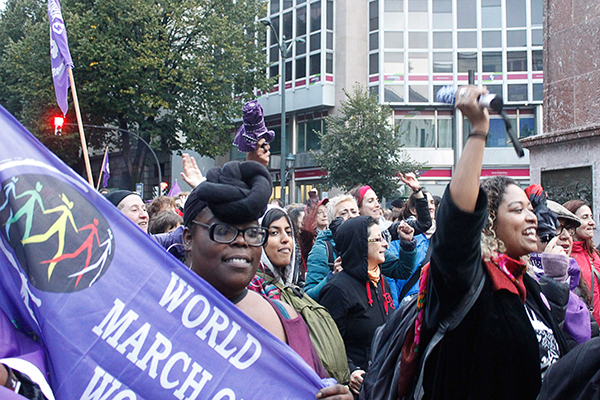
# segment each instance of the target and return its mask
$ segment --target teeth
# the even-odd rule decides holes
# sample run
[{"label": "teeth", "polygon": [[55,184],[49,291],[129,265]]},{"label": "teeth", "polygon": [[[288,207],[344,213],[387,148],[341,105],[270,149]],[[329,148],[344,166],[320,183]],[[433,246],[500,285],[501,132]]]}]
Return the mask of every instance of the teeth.
[{"label": "teeth", "polygon": [[535,235],[536,231],[535,228],[529,228],[524,231],[524,234],[529,236],[530,235]]},{"label": "teeth", "polygon": [[249,262],[245,259],[234,258],[229,260],[228,261],[236,263],[247,263]]}]

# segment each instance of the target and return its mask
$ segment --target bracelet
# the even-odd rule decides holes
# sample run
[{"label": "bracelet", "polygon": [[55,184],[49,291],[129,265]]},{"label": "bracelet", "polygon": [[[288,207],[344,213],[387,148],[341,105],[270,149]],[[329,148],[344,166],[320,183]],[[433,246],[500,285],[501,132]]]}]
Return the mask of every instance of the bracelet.
[{"label": "bracelet", "polygon": [[16,393],[18,393],[19,389],[20,389],[21,383],[14,374],[12,369],[4,364],[3,364],[5,368],[7,371],[7,380],[4,386],[10,390]]},{"label": "bracelet", "polygon": [[487,141],[487,133],[480,131],[474,131],[470,132],[467,138],[468,139],[472,137],[480,138],[486,141]]},{"label": "bracelet", "polygon": [[420,189],[414,190],[413,189],[413,194],[416,194],[422,191],[422,187],[418,188]]}]

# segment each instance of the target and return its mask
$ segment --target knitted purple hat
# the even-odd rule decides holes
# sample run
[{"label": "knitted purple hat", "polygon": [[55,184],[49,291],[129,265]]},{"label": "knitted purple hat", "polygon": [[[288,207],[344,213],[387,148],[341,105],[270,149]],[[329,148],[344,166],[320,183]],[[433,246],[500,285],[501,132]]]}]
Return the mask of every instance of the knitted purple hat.
[{"label": "knitted purple hat", "polygon": [[239,129],[233,142],[241,152],[251,152],[255,150],[258,141],[264,137],[268,143],[273,141],[275,132],[267,129],[264,120],[264,112],[257,100],[253,100],[246,103],[243,108],[243,124]]}]

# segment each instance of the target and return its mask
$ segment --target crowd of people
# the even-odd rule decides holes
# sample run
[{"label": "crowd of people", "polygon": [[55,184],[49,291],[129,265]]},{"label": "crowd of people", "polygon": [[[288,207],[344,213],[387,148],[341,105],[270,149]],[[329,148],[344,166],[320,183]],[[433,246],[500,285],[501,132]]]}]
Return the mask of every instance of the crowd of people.
[{"label": "crowd of people", "polygon": [[[231,161],[203,175],[192,158],[184,154],[182,177],[194,190],[173,197],[159,196],[147,205],[135,191],[113,190],[104,196],[129,219],[266,330],[291,347],[322,378],[333,377],[339,382],[315,393],[316,398],[339,399],[496,399],[587,398],[598,397],[597,354],[600,314],[600,255],[593,242],[595,223],[590,206],[578,198],[559,205],[537,184],[524,189],[506,176],[480,180],[484,148],[489,126],[489,113],[476,102],[485,89],[469,86],[459,89],[456,106],[470,121],[471,130],[451,182],[441,199],[424,189],[414,173],[401,174],[402,181],[412,193],[404,203],[392,202],[393,210],[384,210],[368,182],[342,195],[321,199],[315,190],[305,204],[291,204],[284,208],[272,199],[272,182],[267,168],[274,133],[266,128],[261,107],[256,100],[244,105],[244,123],[233,141],[247,156],[244,162]],[[8,387],[18,381],[29,398],[44,399],[43,391],[19,371],[0,365],[0,383]]]}]

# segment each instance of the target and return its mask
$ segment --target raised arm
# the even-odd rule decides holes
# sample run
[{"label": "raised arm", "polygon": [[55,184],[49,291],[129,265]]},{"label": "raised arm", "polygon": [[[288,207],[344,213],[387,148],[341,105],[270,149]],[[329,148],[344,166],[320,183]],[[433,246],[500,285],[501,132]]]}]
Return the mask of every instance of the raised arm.
[{"label": "raised arm", "polygon": [[467,86],[459,89],[456,99],[456,108],[460,110],[469,120],[471,124],[471,130],[462,154],[452,178],[449,188],[450,193],[455,205],[459,208],[464,211],[470,212],[474,211],[479,191],[479,178],[481,173],[483,154],[489,129],[489,116],[487,108],[481,108],[478,104],[478,99],[480,95],[487,93],[487,89],[485,87],[481,89],[475,86]]}]

